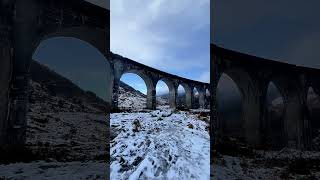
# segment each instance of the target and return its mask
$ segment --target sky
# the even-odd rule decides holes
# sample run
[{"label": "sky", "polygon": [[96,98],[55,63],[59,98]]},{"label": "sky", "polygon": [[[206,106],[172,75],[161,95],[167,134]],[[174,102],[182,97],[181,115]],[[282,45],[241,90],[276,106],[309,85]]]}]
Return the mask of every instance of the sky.
[{"label": "sky", "polygon": [[[211,2],[211,42],[222,47],[257,56],[306,67],[320,68],[320,25],[319,21],[320,13],[319,9],[320,5],[320,1],[316,0],[300,1],[302,0],[271,0],[267,1],[257,0],[244,0],[240,1],[234,0],[215,0]],[[230,95],[236,94],[237,88],[234,88],[234,82],[227,78],[222,78],[219,83],[224,92]]]},{"label": "sky", "polygon": [[226,48],[258,56],[298,65],[310,67],[320,68],[320,25],[319,21],[320,13],[319,9],[320,5],[320,1],[316,0],[300,1],[302,0],[284,0],[280,1],[276,0],[263,1],[259,0],[244,0],[240,1],[232,0],[216,0],[211,2],[212,16],[211,21],[212,33],[211,42]]},{"label": "sky", "polygon": [[[175,75],[204,82],[210,82],[210,0],[111,0],[111,51],[118,54],[141,63]],[[130,75],[131,76],[123,76],[122,80],[137,89],[145,93],[146,91],[143,80],[138,77]],[[163,87],[159,86],[156,90],[162,91]]]},{"label": "sky", "polygon": [[89,44],[81,40],[74,38],[56,37],[41,42],[34,53],[33,59],[47,66],[51,69],[69,79],[74,83],[83,89],[91,91],[95,93],[100,97],[106,100],[107,75],[107,60],[96,48]]}]

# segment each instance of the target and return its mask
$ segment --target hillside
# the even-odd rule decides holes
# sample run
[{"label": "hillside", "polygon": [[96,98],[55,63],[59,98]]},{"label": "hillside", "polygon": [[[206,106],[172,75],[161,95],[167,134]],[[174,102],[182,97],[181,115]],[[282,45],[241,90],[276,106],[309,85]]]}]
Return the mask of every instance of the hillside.
[{"label": "hillside", "polygon": [[[183,111],[168,109],[167,106],[158,106],[158,110],[153,111],[112,113],[110,117],[110,127],[107,120],[107,113],[108,105],[93,93],[83,90],[72,82],[37,62],[33,62],[31,69],[29,108],[27,127],[27,148],[32,151],[36,158],[24,163],[14,163],[7,165],[0,165],[0,171],[5,172],[0,178],[23,179],[27,178],[38,179],[57,177],[64,179],[71,176],[76,178],[93,179],[105,179],[110,175],[107,160],[112,168],[110,170],[111,176],[117,179],[121,177],[125,180],[129,177],[176,179],[180,177],[187,179],[193,178],[200,179],[209,179],[209,132],[209,111]],[[146,95],[121,82],[119,104],[121,108],[132,108],[139,109],[144,108]],[[158,97],[158,104],[163,105],[167,103],[164,98]],[[108,131],[110,131],[110,146],[109,144]],[[109,152],[111,159],[107,159]]]},{"label": "hillside", "polygon": [[[101,159],[107,152],[108,147],[107,140],[107,134],[109,127],[106,115],[108,107],[107,103],[102,99],[98,97],[92,92],[83,90],[71,81],[37,62],[33,61],[31,65],[31,78],[30,82],[29,111],[27,119],[27,145],[39,156],[45,158],[53,158],[63,161],[67,161],[81,159]],[[134,89],[121,81],[120,87],[119,102],[119,107],[124,109],[128,108],[141,109],[146,107],[146,95]]]},{"label": "hillside", "polygon": [[106,139],[109,126],[106,116],[106,113],[108,108],[106,102],[91,92],[83,90],[74,84],[69,80],[65,78],[46,67],[34,61],[31,66],[30,96],[29,97],[29,112],[27,118],[27,146],[42,159],[52,158],[61,161],[67,161],[87,159],[106,159],[106,155],[108,147]]}]

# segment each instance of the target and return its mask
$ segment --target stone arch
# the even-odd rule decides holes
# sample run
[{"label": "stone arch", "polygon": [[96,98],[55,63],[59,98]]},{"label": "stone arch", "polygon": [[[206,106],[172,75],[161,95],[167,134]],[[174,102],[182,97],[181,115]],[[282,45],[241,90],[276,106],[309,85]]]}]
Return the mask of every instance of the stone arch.
[{"label": "stone arch", "polygon": [[185,94],[185,100],[184,98],[185,105],[187,109],[191,109],[192,107],[193,96],[192,87],[186,83],[184,82],[180,82],[180,85],[179,83],[178,88],[181,84],[181,86],[184,90]]},{"label": "stone arch", "polygon": [[194,109],[196,109],[200,107],[200,103],[198,102],[200,102],[199,98],[200,92],[198,89],[200,88],[196,86],[193,86],[192,91],[192,101],[193,99],[192,105]]},{"label": "stone arch", "polygon": [[157,85],[159,81],[163,81],[167,86],[169,90],[169,102],[170,108],[176,108],[176,101],[177,95],[177,91],[176,89],[173,81],[167,78],[162,78],[158,80],[157,83]]},{"label": "stone arch", "polygon": [[231,68],[223,70],[218,78],[218,83],[223,73],[229,76],[235,83],[239,89],[241,94],[242,100],[242,121],[243,123],[242,128],[244,132],[242,133],[245,141],[252,145],[259,145],[261,142],[261,134],[260,130],[261,120],[261,115],[262,113],[260,107],[261,106],[260,101],[260,92],[258,86],[257,81],[254,80],[253,76],[244,70],[239,68]]},{"label": "stone arch", "polygon": [[265,106],[266,106],[265,119],[265,125],[266,127],[264,140],[266,144],[267,145],[272,147],[273,148],[281,148],[283,147],[285,143],[284,136],[284,98],[279,89],[273,82],[274,81],[270,81],[267,86],[266,96],[265,101],[266,101]]},{"label": "stone arch", "polygon": [[288,147],[299,148],[303,147],[304,122],[303,103],[303,97],[304,95],[298,79],[295,79],[295,77],[290,77],[278,75],[274,75],[271,79],[280,92],[283,98],[284,108],[284,120],[283,122],[285,143]]},{"label": "stone arch", "polygon": [[44,33],[38,37],[37,37],[33,43],[33,48],[32,55],[34,54],[35,50],[39,47],[40,43],[53,38],[60,37],[73,38],[85,43],[94,48],[97,49],[100,54],[105,57],[106,63],[106,67],[105,65],[107,76],[107,84],[106,91],[107,97],[106,101],[111,104],[112,94],[112,88],[111,84],[112,72],[110,61],[107,55],[108,52],[107,33],[101,30],[93,29],[94,28],[80,27],[73,27],[71,28],[67,28],[61,29],[57,31],[48,32]]},{"label": "stone arch", "polygon": [[[27,94],[28,88],[29,76],[28,76],[31,64],[32,56],[36,49],[43,40],[48,39],[54,37],[69,37],[78,39],[89,44],[93,47],[98,50],[99,53],[107,59],[108,45],[101,45],[104,43],[108,44],[107,41],[107,33],[103,33],[103,36],[100,37],[101,33],[94,35],[96,31],[92,29],[72,28],[68,28],[63,31],[57,31],[50,34],[43,33],[43,34],[30,35],[31,38],[25,41],[21,41],[25,38],[18,39],[20,40],[15,43],[19,44],[15,52],[13,67],[13,73],[12,79],[13,86],[16,86],[17,91]],[[25,136],[20,134],[25,134],[26,126],[27,103],[28,99],[22,99],[18,101],[15,101],[19,104],[12,104],[10,119],[12,127],[22,127],[14,130],[7,130],[11,133],[8,135],[10,139],[20,138],[16,140],[10,140],[22,145],[25,141]],[[111,68],[110,63],[106,59],[107,84],[106,89],[106,94],[107,118],[109,118],[109,112],[110,114],[112,88],[111,83]],[[24,119],[19,119],[15,118],[18,113],[20,118]],[[12,97],[12,101],[14,101],[16,97]],[[100,38],[106,40],[99,40]],[[91,39],[90,36],[94,36]],[[94,42],[96,39],[98,42]],[[20,107],[25,107],[23,109]],[[23,96],[27,97],[26,95]]]},{"label": "stone arch", "polygon": [[[62,94],[63,99],[53,100],[53,103],[57,103],[59,107],[63,107],[63,111],[66,110],[72,112],[91,113],[86,116],[84,116],[76,122],[80,124],[84,121],[91,121],[90,114],[99,114],[105,117],[109,118],[110,113],[110,95],[111,91],[110,87],[111,77],[108,70],[109,62],[101,52],[90,44],[82,40],[75,38],[71,38],[63,39],[70,42],[70,41],[78,44],[83,44],[83,46],[71,49],[67,47],[61,39],[57,38],[51,38],[43,41],[42,43],[49,45],[49,48],[44,48],[48,50],[38,49],[34,52],[51,52],[56,48],[50,48],[50,40],[56,40],[57,44],[67,49],[67,53],[71,50],[76,49],[75,53],[82,50],[86,50],[81,54],[94,53],[96,58],[91,58],[91,56],[86,56],[80,60],[75,58],[80,57],[71,53],[71,59],[67,59],[62,56],[57,56],[64,59],[52,59],[50,64],[42,63],[45,64],[51,69],[50,71],[45,67],[36,62],[32,62],[29,71],[36,83],[36,90],[38,82],[43,87],[47,87],[48,91],[44,90],[45,92],[49,92],[48,94],[55,96],[61,96],[57,94]],[[59,115],[61,112],[58,107],[58,113],[52,113],[52,111],[47,108],[48,106],[44,104],[44,108],[40,110],[52,115],[51,117],[59,119]],[[74,86],[60,79],[60,77],[56,78],[49,78],[52,77],[57,77],[53,71],[72,81],[76,85]],[[79,135],[79,128],[74,128],[75,131],[70,139],[77,138],[80,142]],[[100,148],[107,144],[93,140],[92,147],[96,146]],[[29,139],[31,133],[27,133],[27,143],[32,142],[41,135],[34,136],[34,138]],[[65,114],[64,118],[68,120],[71,124],[75,122],[71,119],[75,116]],[[88,126],[90,133],[88,136],[97,134],[97,132],[92,126]],[[34,118],[31,116],[39,118],[32,113],[28,114],[28,124],[36,120],[29,120]],[[89,104],[97,110],[91,110],[84,104]],[[51,130],[61,133],[59,126]],[[37,62],[43,62],[41,56],[37,56]],[[81,83],[77,83],[77,80],[85,80],[85,85]],[[32,93],[36,98],[32,99],[37,101],[37,93]],[[45,83],[53,79],[54,85],[52,86],[53,83]],[[29,101],[29,105],[36,104],[31,101]],[[108,125],[105,124],[99,127],[104,128]],[[92,72],[96,73],[97,71],[103,73],[96,74],[92,74]],[[76,75],[71,75],[67,72],[75,73]],[[45,75],[39,79],[39,75]],[[85,91],[79,91],[78,87]],[[101,95],[99,99],[94,97]],[[59,66],[49,66],[54,64]],[[98,78],[98,76],[103,76],[103,78]],[[52,104],[48,103],[50,108]],[[85,77],[81,75],[85,73]],[[99,92],[101,88],[103,92]],[[95,81],[98,83],[91,83]],[[60,68],[62,67],[68,67],[66,68]],[[54,146],[54,143],[50,145]],[[65,104],[70,104],[66,106]],[[88,92],[90,91],[95,93]]]},{"label": "stone arch", "polygon": [[108,37],[110,36],[106,33],[108,33],[106,30],[93,28],[85,26],[78,26],[80,27],[75,27],[61,28],[45,30],[37,35],[34,39],[33,44],[32,42],[33,51],[37,48],[42,41],[52,38],[57,37],[69,37],[78,39],[88,43],[100,51],[102,55],[107,56],[108,51],[109,47]]},{"label": "stone arch", "polygon": [[121,74],[119,78],[119,81],[123,75],[127,73],[130,73],[138,75],[144,82],[147,88],[147,99],[146,108],[151,109],[155,109],[155,85],[153,81],[144,71],[135,69],[131,69],[127,70],[124,70]]},{"label": "stone arch", "polygon": [[[37,34],[33,40],[31,47],[32,47],[32,52],[31,57],[35,51],[42,41],[48,40],[52,38],[59,37],[74,38],[86,43],[98,50],[100,54],[104,56],[106,60],[106,70],[108,79],[107,82],[108,84],[106,88],[107,99],[106,100],[111,108],[112,94],[112,84],[111,86],[112,78],[112,70],[110,62],[108,55],[109,47],[109,41],[108,43],[109,36],[106,30],[100,29],[84,26],[80,26],[76,27],[60,28],[47,29],[42,31],[42,32]],[[30,62],[28,62],[28,67],[30,67]]]},{"label": "stone arch", "polygon": [[221,131],[223,134],[223,136],[226,136],[238,138],[243,141],[244,137],[244,127],[245,125],[242,118],[241,119],[242,113],[242,95],[238,86],[228,75],[223,73],[220,78],[218,83],[216,92],[217,98],[217,113],[220,123]]},{"label": "stone arch", "polygon": [[198,92],[199,96],[198,94],[198,98],[199,108],[205,108],[205,88],[202,86],[197,86],[196,88]]},{"label": "stone arch", "polygon": [[[10,43],[9,47],[11,63],[10,88],[11,86],[9,100],[6,110],[7,109],[8,114],[4,119],[1,113],[0,120],[5,119],[5,135],[1,135],[0,143],[15,144],[24,144],[23,133],[26,127],[23,124],[14,126],[15,122],[26,122],[28,84],[29,78],[29,71],[33,52],[42,40],[55,36],[60,36],[74,37],[85,41],[91,44],[99,50],[106,57],[109,53],[109,34],[108,23],[109,11],[95,6],[91,6],[83,1],[50,1],[48,2],[32,0],[30,1],[18,0],[11,3],[5,3],[8,8],[7,14],[12,18],[12,14],[14,11],[14,17],[9,29],[15,29],[10,34]],[[107,92],[111,91],[112,86],[107,86]],[[24,119],[15,119],[17,113],[19,118]],[[1,140],[4,137],[11,140]],[[109,62],[108,63],[108,72],[110,71]],[[84,27],[91,30],[84,30]],[[102,33],[103,36],[97,35]],[[0,132],[2,128],[0,124]],[[109,93],[111,98],[111,93]]]},{"label": "stone arch", "polygon": [[318,140],[320,136],[320,123],[319,119],[320,115],[320,110],[318,105],[320,101],[320,97],[318,93],[317,92],[316,88],[310,86],[307,88],[306,103],[308,110],[308,112],[310,123],[309,122],[310,143],[312,150],[314,150],[319,151],[320,149],[319,140]]}]

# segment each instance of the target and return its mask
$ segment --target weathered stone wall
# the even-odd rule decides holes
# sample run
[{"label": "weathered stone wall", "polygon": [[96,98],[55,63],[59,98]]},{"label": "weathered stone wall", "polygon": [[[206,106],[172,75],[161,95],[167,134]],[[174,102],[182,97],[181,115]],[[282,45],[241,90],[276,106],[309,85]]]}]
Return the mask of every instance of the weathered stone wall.
[{"label": "weathered stone wall", "polygon": [[[219,78],[223,73],[227,74],[236,84],[241,92],[242,98],[242,124],[239,128],[242,132],[245,141],[250,145],[257,147],[262,146],[266,144],[266,139],[279,138],[279,135],[282,135],[281,139],[270,141],[275,143],[274,146],[279,146],[279,142],[282,142],[284,146],[295,148],[304,149],[310,148],[310,121],[306,104],[306,92],[309,87],[319,87],[319,81],[314,79],[320,76],[320,70],[309,68],[300,67],[293,65],[265,59],[233,51],[221,48],[211,44],[212,69],[211,78],[211,87],[212,93],[211,106],[213,122],[211,129],[215,131],[211,135],[218,138],[223,136],[227,137],[232,135],[223,130],[223,124],[229,123],[220,122],[217,115],[216,100],[216,90]],[[276,85],[284,99],[284,114],[281,120],[282,128],[274,129],[282,132],[274,132],[278,136],[273,136],[270,124],[267,112],[266,94],[268,86],[271,81]]]},{"label": "weathered stone wall", "polygon": [[[10,1],[2,0],[0,4],[0,76],[0,145],[5,144],[20,145],[25,143],[26,124],[27,126],[26,117],[28,103],[29,69],[33,53],[42,40],[56,36],[73,37],[86,41],[95,47],[108,59],[110,48],[109,41],[110,39],[109,34],[110,22],[109,18],[110,14],[108,10],[102,8],[81,0],[71,0],[67,1],[61,0],[50,0],[46,1],[36,0],[22,0]],[[107,92],[111,95],[111,83],[107,88]],[[105,68],[109,71],[110,66]]]}]

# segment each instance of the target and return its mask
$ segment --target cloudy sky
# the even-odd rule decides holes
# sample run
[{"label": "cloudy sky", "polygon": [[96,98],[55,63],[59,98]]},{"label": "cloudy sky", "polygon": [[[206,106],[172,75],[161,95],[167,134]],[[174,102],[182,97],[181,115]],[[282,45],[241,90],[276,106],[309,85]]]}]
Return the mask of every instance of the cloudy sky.
[{"label": "cloudy sky", "polygon": [[[209,69],[210,61],[209,47],[210,39],[210,0],[111,0],[111,51],[157,69],[191,79],[205,82],[209,82],[210,68]],[[146,91],[144,83],[140,78],[133,75],[125,74],[122,79],[124,81],[143,92]],[[159,85],[158,90],[162,89]]]},{"label": "cloudy sky", "polygon": [[[267,1],[257,0],[213,0],[211,4],[211,30],[211,42],[223,47],[234,50],[258,56],[307,67],[320,68],[320,25],[319,21],[320,13],[319,9],[320,5],[320,1],[316,0],[300,1],[302,0],[271,0]],[[236,87],[230,79],[226,78],[218,83],[225,93],[231,94],[235,94],[234,90]]]},{"label": "cloudy sky", "polygon": [[319,21],[320,13],[319,9],[320,5],[320,1],[316,0],[300,1],[302,0],[283,0],[279,1],[275,0],[268,1],[250,0],[244,0],[240,1],[232,0],[216,0],[212,2],[212,8],[213,16],[212,20],[213,34],[212,42],[223,47],[263,57],[278,60],[284,62],[305,66],[320,68],[320,25]]}]

